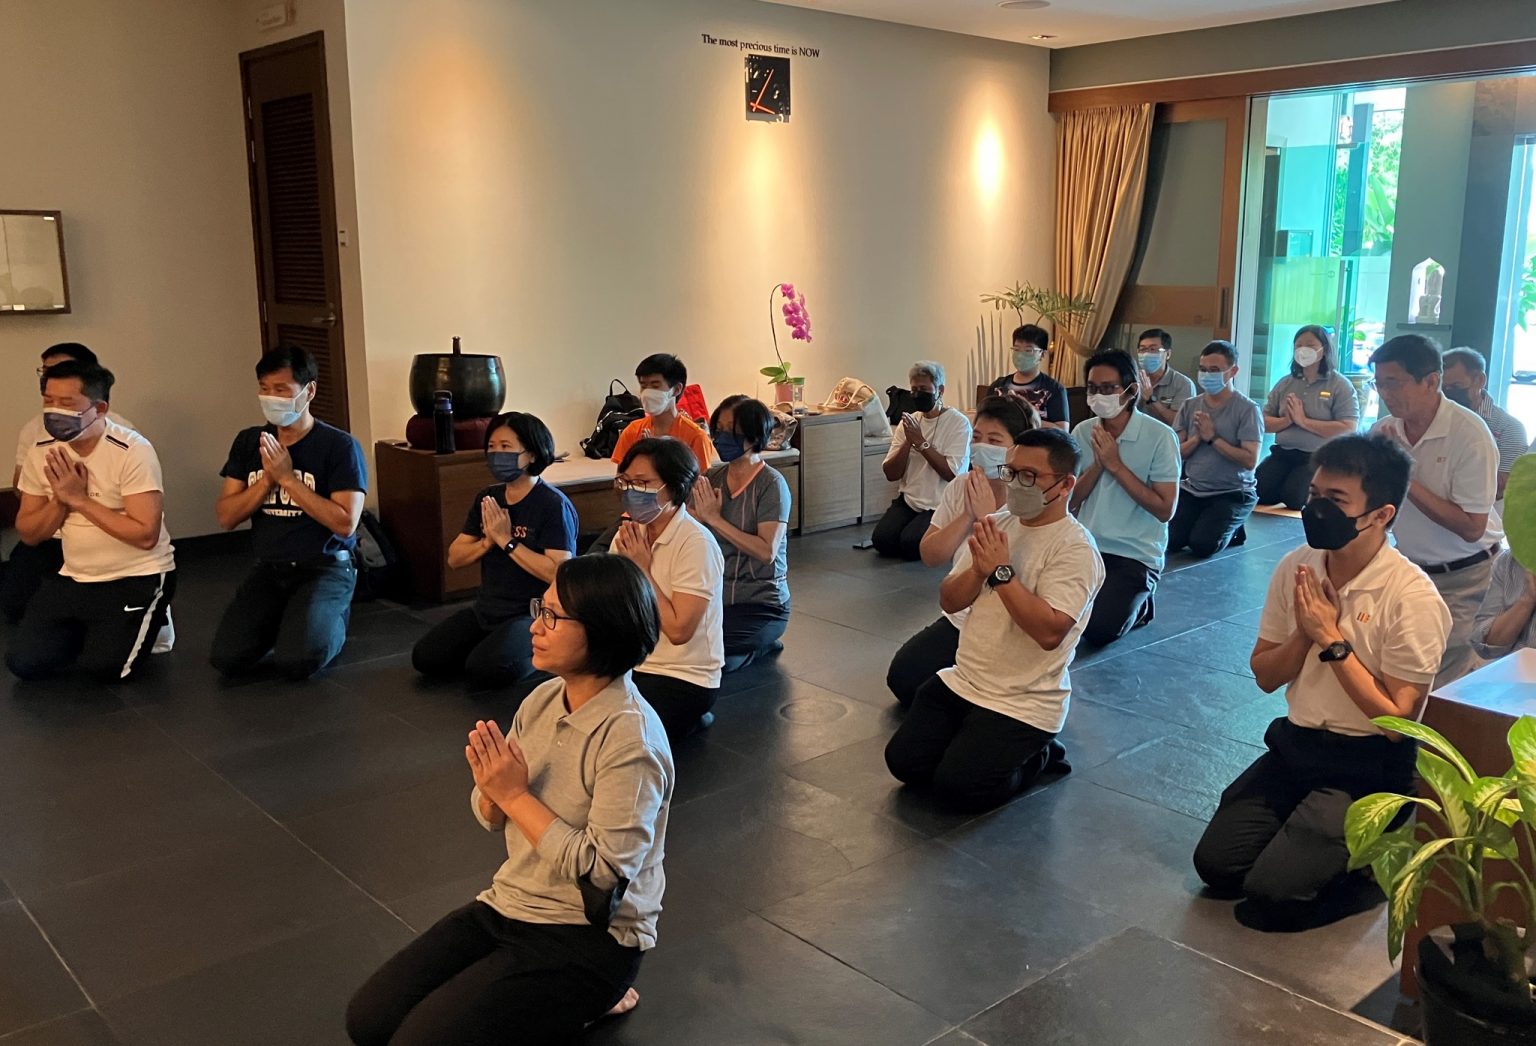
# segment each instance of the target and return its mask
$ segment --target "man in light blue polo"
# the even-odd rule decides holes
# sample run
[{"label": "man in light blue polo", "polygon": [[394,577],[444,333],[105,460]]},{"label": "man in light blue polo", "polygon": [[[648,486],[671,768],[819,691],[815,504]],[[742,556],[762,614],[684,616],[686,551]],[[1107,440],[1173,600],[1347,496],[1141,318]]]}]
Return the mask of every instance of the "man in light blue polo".
[{"label": "man in light blue polo", "polygon": [[1083,454],[1079,480],[1072,494],[1071,508],[1094,537],[1104,563],[1105,577],[1082,640],[1099,647],[1152,620],[1152,598],[1163,567],[1170,520],[1177,504],[1181,459],[1177,436],[1169,426],[1135,409],[1139,389],[1136,363],[1122,350],[1101,350],[1088,360],[1086,371],[1088,405],[1096,417],[1080,422],[1072,432]]}]

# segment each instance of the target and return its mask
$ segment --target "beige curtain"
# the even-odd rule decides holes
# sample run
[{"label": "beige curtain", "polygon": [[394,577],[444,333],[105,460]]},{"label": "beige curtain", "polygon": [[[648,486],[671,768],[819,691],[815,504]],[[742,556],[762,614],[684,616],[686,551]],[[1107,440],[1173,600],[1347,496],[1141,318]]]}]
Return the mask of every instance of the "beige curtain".
[{"label": "beige curtain", "polygon": [[1072,351],[1051,353],[1051,375],[1069,385],[1081,385],[1083,360],[1097,348],[1106,331],[1132,261],[1142,211],[1154,108],[1152,104],[1071,110],[1060,114],[1057,126],[1057,155],[1055,276],[1058,291],[1083,296],[1097,304],[1088,316],[1062,319],[1057,325],[1058,340]]}]

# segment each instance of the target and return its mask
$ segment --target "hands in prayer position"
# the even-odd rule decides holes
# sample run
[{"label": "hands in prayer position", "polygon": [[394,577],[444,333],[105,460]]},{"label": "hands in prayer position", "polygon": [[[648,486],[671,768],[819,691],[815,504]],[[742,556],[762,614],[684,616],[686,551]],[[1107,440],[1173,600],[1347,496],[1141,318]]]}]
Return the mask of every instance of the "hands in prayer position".
[{"label": "hands in prayer position", "polygon": [[967,541],[972,560],[972,568],[978,576],[985,578],[993,574],[997,568],[1010,563],[1008,538],[989,515],[979,520],[973,527],[973,534]]},{"label": "hands in prayer position", "polygon": [[961,481],[965,486],[965,501],[968,512],[973,521],[989,516],[998,510],[988,478],[979,471],[972,469]]},{"label": "hands in prayer position", "polygon": [[1340,614],[1339,597],[1330,580],[1302,566],[1297,568],[1294,604],[1293,610],[1297,627],[1316,645],[1323,647],[1344,640],[1338,624]]},{"label": "hands in prayer position", "polygon": [[44,467],[44,474],[58,502],[68,508],[75,509],[89,497],[88,489],[89,473],[85,464],[63,448],[56,447],[48,451]]},{"label": "hands in prayer position", "polygon": [[631,560],[644,571],[649,574],[653,557],[650,538],[644,525],[631,521],[623,521],[613,541],[611,551]]},{"label": "hands in prayer position", "polygon": [[1096,460],[1105,472],[1114,473],[1122,464],[1117,439],[1104,427],[1102,422],[1091,429],[1090,439]]},{"label": "hands in prayer position", "polygon": [[695,483],[689,501],[689,508],[694,517],[707,525],[712,526],[722,522],[722,494],[712,483],[702,479]]},{"label": "hands in prayer position", "polygon": [[476,785],[484,796],[505,812],[510,804],[529,791],[529,777],[526,759],[515,739],[509,735],[504,735],[494,721],[477,721],[474,729],[469,733],[465,753]]},{"label": "hands in prayer position", "polygon": [[910,413],[903,413],[901,417],[901,423],[906,440],[914,449],[920,447],[925,440],[917,415]]},{"label": "hands in prayer position", "polygon": [[512,539],[510,519],[509,512],[498,504],[493,497],[487,496],[481,500],[481,527],[486,540],[491,547],[499,549],[504,548]]},{"label": "hands in prayer position", "polygon": [[263,470],[272,483],[280,486],[293,476],[292,460],[289,452],[273,434],[262,432],[259,438],[259,451]]},{"label": "hands in prayer position", "polygon": [[1196,410],[1194,414],[1194,419],[1197,433],[1202,441],[1209,442],[1215,439],[1214,423],[1208,412]]}]

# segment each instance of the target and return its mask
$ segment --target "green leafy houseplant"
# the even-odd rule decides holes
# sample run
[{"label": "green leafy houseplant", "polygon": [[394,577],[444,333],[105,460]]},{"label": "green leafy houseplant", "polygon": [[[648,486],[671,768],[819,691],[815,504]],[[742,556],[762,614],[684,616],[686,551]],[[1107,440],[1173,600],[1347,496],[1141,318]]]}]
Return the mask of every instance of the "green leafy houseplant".
[{"label": "green leafy houseplant", "polygon": [[[1388,716],[1372,720],[1380,727],[1418,740],[1417,771],[1435,794],[1435,799],[1386,793],[1371,794],[1353,802],[1346,815],[1345,830],[1352,871],[1370,866],[1389,901],[1388,949],[1393,960],[1401,953],[1405,931],[1417,922],[1419,905],[1426,889],[1442,892],[1482,930],[1482,956],[1497,973],[1501,991],[1526,999],[1532,997],[1527,958],[1536,942],[1536,934],[1528,933],[1536,906],[1536,885],[1519,863],[1519,838],[1536,854],[1536,717],[1521,717],[1507,734],[1513,767],[1502,777],[1481,776],[1439,732],[1414,721]],[[1504,892],[1514,892],[1525,915],[1523,924],[1493,916],[1494,901]],[[1395,828],[1389,827],[1407,804],[1416,804],[1440,816],[1438,825],[1415,819]]]},{"label": "green leafy houseplant", "polygon": [[[1049,320],[1055,325],[1062,318],[1087,316],[1094,309],[1094,303],[1089,299],[1035,286],[1016,282],[1014,286],[1001,292],[981,295],[981,303],[991,305],[998,310],[1009,308],[1017,313],[1020,326],[1030,322],[1038,323],[1042,320]],[[1033,321],[1025,319],[1027,313],[1033,313]]]}]

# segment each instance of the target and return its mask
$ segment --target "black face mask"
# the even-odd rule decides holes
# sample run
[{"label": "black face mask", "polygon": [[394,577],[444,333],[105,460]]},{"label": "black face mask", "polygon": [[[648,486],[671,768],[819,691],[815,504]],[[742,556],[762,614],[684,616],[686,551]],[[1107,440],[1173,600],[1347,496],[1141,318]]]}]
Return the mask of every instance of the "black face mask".
[{"label": "black face mask", "polygon": [[1325,498],[1315,497],[1308,501],[1301,513],[1306,540],[1309,546],[1317,550],[1333,551],[1343,549],[1362,533],[1354,524],[1367,513],[1350,517],[1334,502]]},{"label": "black face mask", "polygon": [[915,410],[920,413],[928,413],[935,408],[937,401],[936,393],[929,391],[911,392],[911,401]]},{"label": "black face mask", "polygon": [[1470,388],[1451,386],[1444,386],[1443,391],[1446,398],[1459,405],[1470,408],[1471,392]]}]

